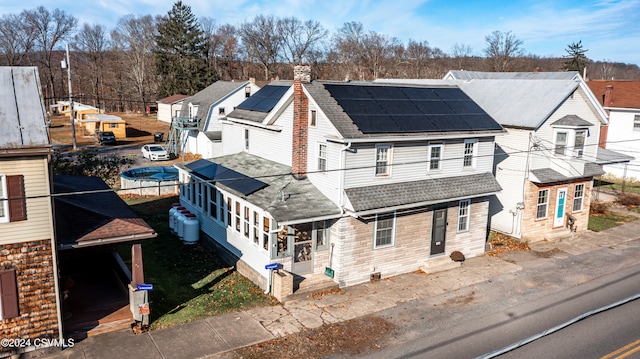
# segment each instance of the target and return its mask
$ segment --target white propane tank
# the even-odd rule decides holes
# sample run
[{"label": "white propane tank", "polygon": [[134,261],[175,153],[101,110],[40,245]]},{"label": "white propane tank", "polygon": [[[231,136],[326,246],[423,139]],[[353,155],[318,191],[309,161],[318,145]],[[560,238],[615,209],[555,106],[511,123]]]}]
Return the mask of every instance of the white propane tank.
[{"label": "white propane tank", "polygon": [[186,214],[186,218],[183,223],[184,233],[183,240],[188,244],[192,244],[196,243],[199,239],[199,222],[195,214]]},{"label": "white propane tank", "polygon": [[184,222],[187,218],[186,215],[190,213],[188,210],[183,210],[182,212],[181,210],[179,217],[178,216],[176,227],[177,225],[177,233],[179,238],[182,239],[184,235]]},{"label": "white propane tank", "polygon": [[186,210],[186,208],[182,206],[180,206],[176,208],[176,210],[173,215],[173,226],[172,228],[173,232],[177,234],[178,228],[177,229],[178,220],[179,216],[180,216],[182,211],[185,210]]},{"label": "white propane tank", "polygon": [[171,209],[169,211],[169,226],[171,230],[173,230],[175,226],[174,218],[174,214],[180,205],[179,203],[174,203],[171,205]]}]

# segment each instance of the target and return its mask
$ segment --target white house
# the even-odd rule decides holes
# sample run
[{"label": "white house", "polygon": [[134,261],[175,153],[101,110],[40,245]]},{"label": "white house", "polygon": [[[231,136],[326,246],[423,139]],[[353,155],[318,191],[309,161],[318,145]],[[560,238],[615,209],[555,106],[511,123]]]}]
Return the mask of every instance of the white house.
[{"label": "white house", "polygon": [[170,123],[173,116],[180,116],[180,110],[182,107],[183,100],[189,96],[186,95],[176,94],[165,98],[163,98],[157,101],[158,110],[157,115],[157,120],[165,122]]},{"label": "white house", "polygon": [[634,158],[629,162],[615,163],[602,167],[606,172],[620,178],[640,181],[640,81],[609,80],[605,81],[593,80],[587,83],[590,88],[609,115],[609,125],[602,145],[609,149]]},{"label": "white house", "polygon": [[182,184],[180,202],[198,216],[203,234],[237,259],[239,270],[264,288],[268,286],[266,264],[278,263],[297,276],[321,275],[328,266],[335,270],[333,280],[342,287],[367,281],[373,276],[387,277],[420,269],[431,271],[441,262],[451,262],[448,256],[455,250],[470,258],[484,253],[490,198],[501,189],[492,174],[495,136],[503,134],[502,127],[456,86],[425,86],[309,81],[309,66],[296,66],[293,85],[281,82],[267,85],[232,111],[222,123],[222,156],[178,165]]}]

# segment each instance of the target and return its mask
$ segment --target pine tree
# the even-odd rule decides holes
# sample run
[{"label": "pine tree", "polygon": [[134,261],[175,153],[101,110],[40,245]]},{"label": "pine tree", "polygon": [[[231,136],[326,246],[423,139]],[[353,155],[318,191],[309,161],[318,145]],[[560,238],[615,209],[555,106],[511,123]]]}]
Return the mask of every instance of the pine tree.
[{"label": "pine tree", "polygon": [[197,20],[190,7],[178,0],[167,15],[158,22],[158,27],[156,58],[156,68],[161,80],[158,92],[160,97],[164,97],[176,94],[192,95],[209,85],[215,80],[215,73],[207,65],[208,42]]},{"label": "pine tree", "polygon": [[573,43],[569,45],[565,50],[569,55],[565,57],[567,60],[563,62],[563,69],[567,71],[578,71],[581,75],[588,62],[588,59],[585,54],[588,50],[582,48],[581,40],[577,43]]}]

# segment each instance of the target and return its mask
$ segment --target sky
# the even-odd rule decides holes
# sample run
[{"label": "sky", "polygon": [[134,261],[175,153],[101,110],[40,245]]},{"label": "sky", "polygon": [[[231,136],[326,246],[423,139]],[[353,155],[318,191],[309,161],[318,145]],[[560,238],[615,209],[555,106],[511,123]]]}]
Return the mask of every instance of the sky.
[{"label": "sky", "polygon": [[[574,0],[570,1],[530,0],[337,0],[183,0],[197,17],[212,17],[218,25],[227,24],[238,25],[259,15],[273,15],[280,18],[293,16],[301,20],[318,20],[332,35],[347,22],[355,21],[363,24],[364,29],[397,38],[405,44],[408,40],[427,41],[433,47],[437,47],[450,54],[455,44],[469,45],[473,55],[484,56],[482,51],[486,46],[485,37],[494,31],[511,32],[522,41],[525,53],[546,57],[564,57],[569,44],[581,41],[588,58],[595,61],[621,62],[640,65],[640,0]],[[119,18],[125,15],[166,15],[176,1],[172,0],[29,0],[0,0],[0,14],[19,13],[23,10],[44,6],[52,10],[58,8],[77,17],[80,23],[99,24],[114,28]]]}]

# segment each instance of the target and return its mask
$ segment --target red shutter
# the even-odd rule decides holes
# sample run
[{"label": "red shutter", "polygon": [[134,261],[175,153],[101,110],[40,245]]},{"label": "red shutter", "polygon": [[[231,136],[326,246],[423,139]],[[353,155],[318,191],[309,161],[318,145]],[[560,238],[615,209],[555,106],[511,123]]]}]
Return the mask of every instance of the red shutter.
[{"label": "red shutter", "polygon": [[9,212],[10,222],[22,221],[27,219],[25,194],[24,185],[24,177],[21,175],[15,175],[13,176],[6,176],[7,182],[7,193],[9,200]]},{"label": "red shutter", "polygon": [[0,300],[3,320],[16,317],[19,315],[18,306],[18,297],[15,270],[0,271]]}]

